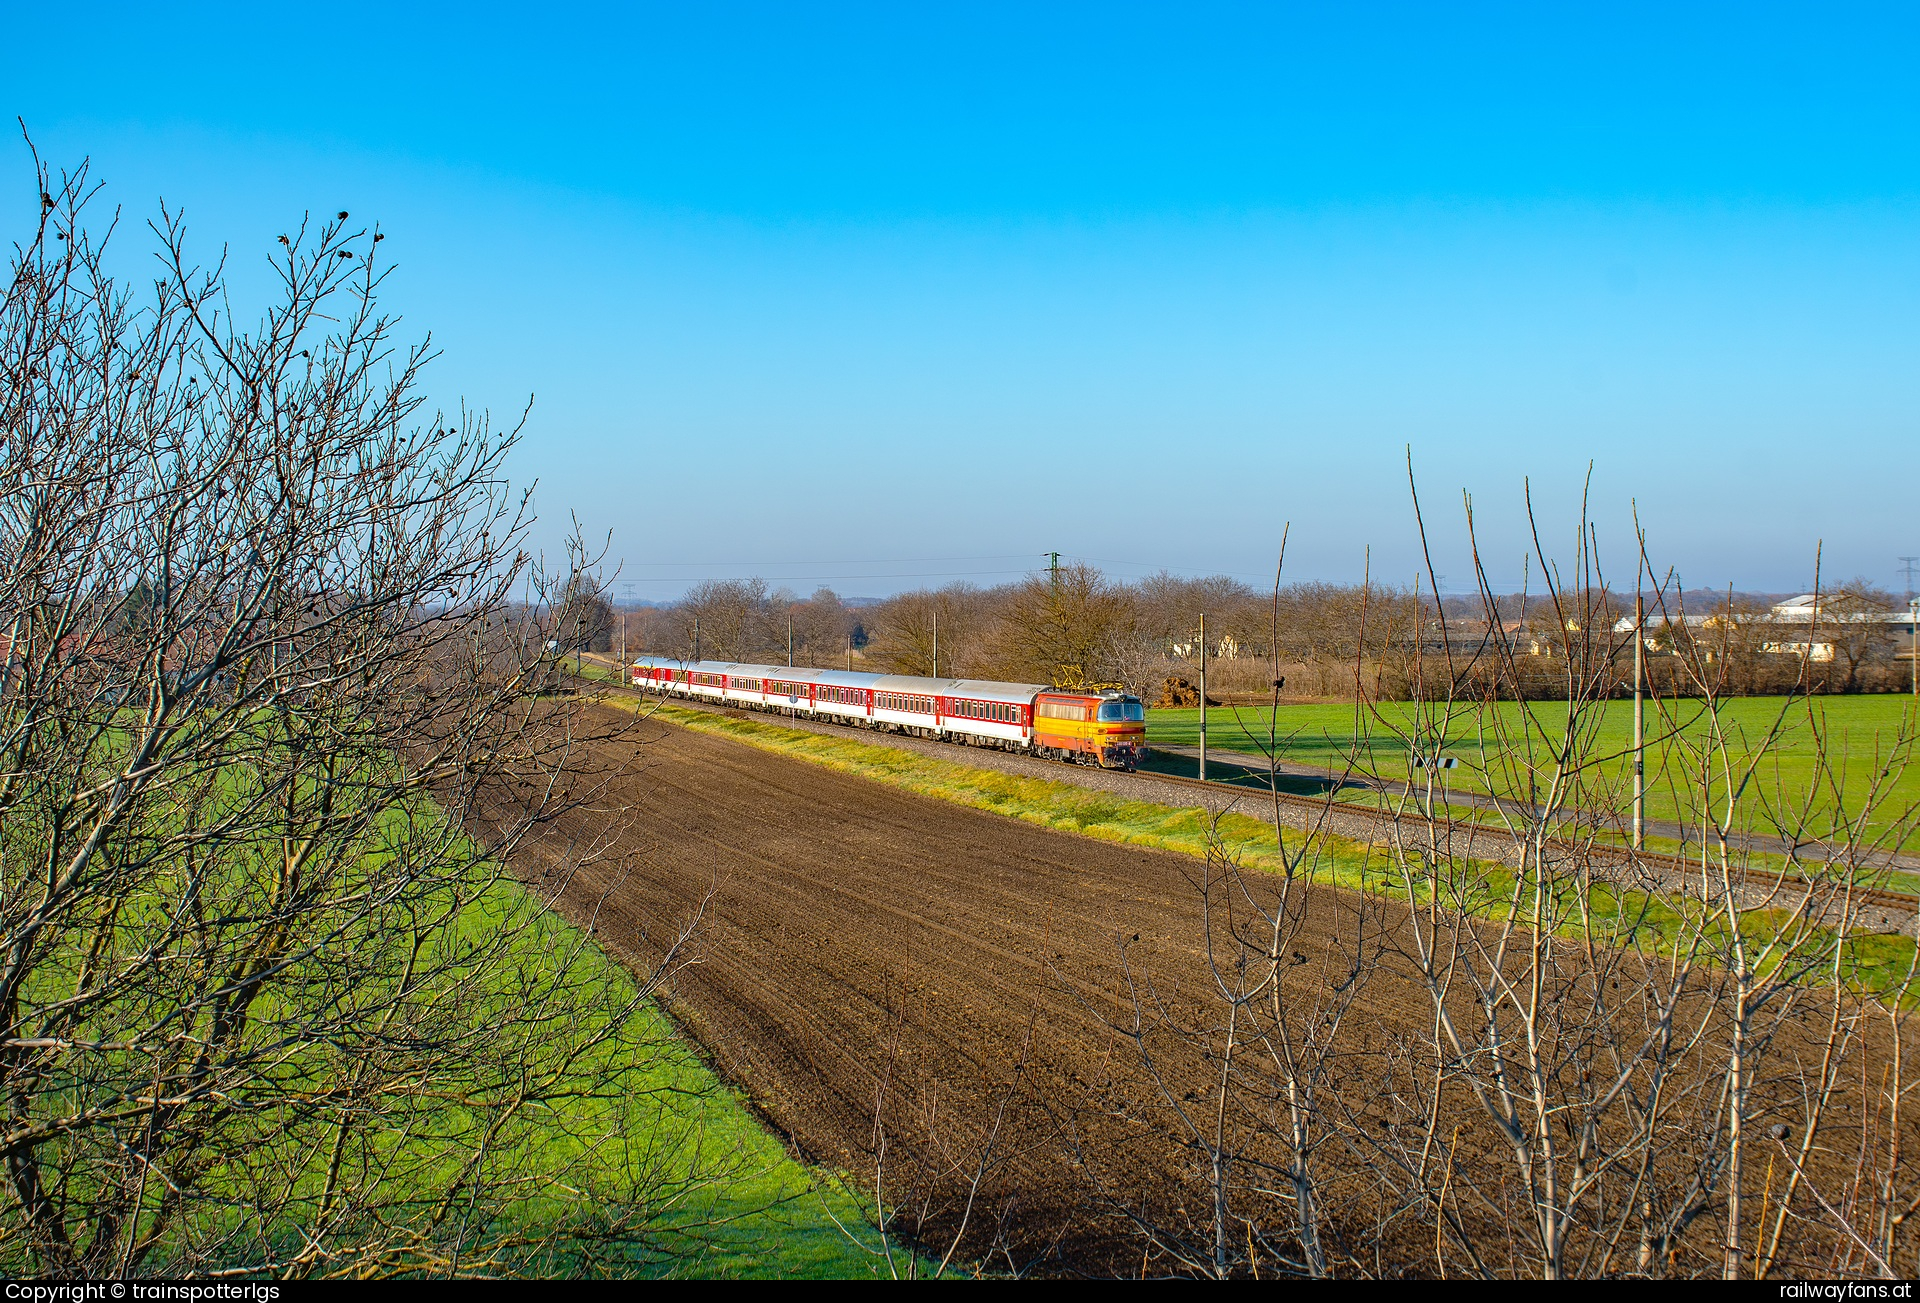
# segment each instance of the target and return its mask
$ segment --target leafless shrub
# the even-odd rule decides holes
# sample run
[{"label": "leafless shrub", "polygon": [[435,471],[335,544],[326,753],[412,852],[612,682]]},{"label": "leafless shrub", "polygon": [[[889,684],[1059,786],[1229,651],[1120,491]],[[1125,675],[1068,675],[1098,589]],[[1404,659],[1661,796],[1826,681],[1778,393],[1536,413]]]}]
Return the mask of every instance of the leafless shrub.
[{"label": "leafless shrub", "polygon": [[[1373,845],[1332,844],[1322,817],[1281,838],[1282,872],[1249,874],[1219,845],[1198,882],[1208,917],[1201,1014],[1161,994],[1193,974],[1128,968],[1133,1020],[1114,1029],[1157,1088],[1137,1114],[1189,1157],[1187,1185],[1160,1208],[1112,1204],[1163,1269],[1206,1275],[1648,1276],[1913,1275],[1920,1251],[1908,1225],[1920,1195],[1906,1155],[1914,1145],[1906,997],[1916,976],[1912,946],[1873,942],[1868,897],[1914,830],[1914,811],[1893,808],[1893,780],[1913,749],[1912,719],[1883,740],[1863,790],[1801,688],[1760,730],[1736,725],[1723,695],[1724,665],[1696,638],[1681,648],[1685,693],[1653,696],[1648,768],[1678,820],[1679,858],[1634,851],[1627,834],[1632,759],[1601,720],[1637,628],[1615,629],[1620,600],[1604,580],[1584,518],[1566,571],[1537,543],[1543,588],[1533,628],[1502,619],[1481,573],[1485,636],[1461,649],[1440,630],[1439,655],[1414,667],[1409,703],[1388,707],[1361,687],[1372,728],[1347,761],[1375,795]],[[1561,692],[1545,707],[1501,706],[1540,655],[1522,640],[1550,639]],[[1812,739],[1811,778],[1779,764],[1789,723]],[[1405,769],[1406,756],[1458,758],[1463,768],[1451,797],[1436,766]],[[1640,544],[1638,584],[1657,621],[1664,596]],[[1370,636],[1364,602],[1348,650],[1358,659]],[[1287,744],[1276,732],[1266,748],[1276,764]],[[1319,911],[1310,943],[1299,920]]]}]

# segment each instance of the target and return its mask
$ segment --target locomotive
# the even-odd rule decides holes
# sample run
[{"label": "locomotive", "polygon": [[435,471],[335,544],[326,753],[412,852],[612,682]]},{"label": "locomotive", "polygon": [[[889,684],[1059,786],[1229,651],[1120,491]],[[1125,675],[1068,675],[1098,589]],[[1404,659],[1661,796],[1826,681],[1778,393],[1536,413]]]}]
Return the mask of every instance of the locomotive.
[{"label": "locomotive", "polygon": [[1035,684],[895,675],[642,656],[628,665],[628,681],[635,687],[666,696],[723,703],[1079,763],[1133,771],[1145,756],[1145,707],[1138,697],[1118,690],[1070,690]]}]

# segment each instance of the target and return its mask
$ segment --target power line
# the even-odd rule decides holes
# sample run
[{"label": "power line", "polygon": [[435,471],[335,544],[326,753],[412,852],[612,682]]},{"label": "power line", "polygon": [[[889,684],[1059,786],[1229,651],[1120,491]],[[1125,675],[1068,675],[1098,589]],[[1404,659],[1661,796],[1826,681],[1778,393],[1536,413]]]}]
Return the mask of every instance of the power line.
[{"label": "power line", "polygon": [[1175,567],[1160,563],[1138,562],[1082,556],[1075,556],[1074,560],[1109,566],[1117,566],[1149,571],[1165,571],[1175,575],[1210,577],[1219,576],[1259,582],[1271,582],[1271,574],[1256,575],[1243,572],[1231,572],[1215,570],[1203,570],[1192,567]]},{"label": "power line", "polygon": [[[750,577],[770,582],[814,582],[836,580],[985,577],[1032,574],[1031,569],[930,572],[915,572],[781,575],[777,574],[754,575]],[[676,582],[712,577],[704,575],[668,575],[651,575],[643,582]]]},{"label": "power line", "polygon": [[1028,554],[1008,554],[1004,555],[865,559],[860,558],[804,559],[780,558],[776,559],[703,561],[687,560],[640,561],[631,564],[651,566],[666,566],[709,567],[825,565],[834,566],[912,564],[1023,560]]}]

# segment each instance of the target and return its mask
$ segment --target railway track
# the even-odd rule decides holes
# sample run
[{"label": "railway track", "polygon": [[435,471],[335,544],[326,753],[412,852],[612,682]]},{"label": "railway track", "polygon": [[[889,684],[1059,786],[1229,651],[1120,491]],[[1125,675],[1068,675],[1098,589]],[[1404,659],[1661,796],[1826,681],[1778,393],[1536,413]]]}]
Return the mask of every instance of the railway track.
[{"label": "railway track", "polygon": [[[1254,784],[1265,776],[1255,769],[1244,769],[1245,781],[1204,780],[1146,770],[1133,770],[1132,777],[1166,785],[1202,789],[1214,794],[1241,792],[1256,795],[1265,803],[1276,799],[1290,809],[1321,812],[1336,809],[1340,814],[1384,824],[1398,817],[1363,805],[1330,802],[1327,798],[1280,792]],[[1664,876],[1685,880],[1700,876],[1702,864],[1677,855],[1596,844],[1580,847],[1556,838],[1548,845],[1563,852],[1595,854],[1616,864],[1651,869]],[[1827,885],[1793,874],[1751,866],[1739,871],[1734,886],[1748,891],[1773,889],[1806,890]],[[1852,893],[1852,903],[1920,917],[1920,895],[1869,886],[1856,886]],[[683,698],[671,698],[672,704],[748,721],[761,715],[738,707]],[[806,718],[805,724],[872,741],[874,732],[822,718]],[[1443,825],[1448,834],[1487,831],[1486,825],[1471,820],[1435,819],[1427,822]],[[590,680],[596,688],[612,688],[643,699],[652,695],[618,682]]]},{"label": "railway track", "polygon": [[[1580,848],[1560,839],[1552,839],[1548,845],[1571,854],[1580,849],[1618,863],[1651,867],[1669,876],[1699,876],[1704,869],[1699,861],[1667,853],[1642,850],[1637,853],[1599,843]],[[1202,788],[1212,791],[1239,790],[1257,794],[1262,801],[1271,801],[1277,795],[1281,802],[1295,808],[1321,810],[1329,807],[1325,799],[1283,792],[1276,794],[1251,782],[1215,781],[1142,771],[1138,776],[1165,783]],[[1920,895],[1858,885],[1853,892],[1855,902],[1908,913],[1920,914]],[[1746,867],[1737,874],[1736,887],[1774,887],[1803,888],[1821,885],[1803,877],[1757,867]],[[1381,823],[1395,817],[1360,805],[1339,805],[1341,813],[1370,818]],[[1486,830],[1486,825],[1467,820],[1451,819],[1428,820],[1415,815],[1424,822],[1444,824],[1450,833],[1456,830]],[[1249,779],[1259,779],[1256,771],[1247,771]]]}]

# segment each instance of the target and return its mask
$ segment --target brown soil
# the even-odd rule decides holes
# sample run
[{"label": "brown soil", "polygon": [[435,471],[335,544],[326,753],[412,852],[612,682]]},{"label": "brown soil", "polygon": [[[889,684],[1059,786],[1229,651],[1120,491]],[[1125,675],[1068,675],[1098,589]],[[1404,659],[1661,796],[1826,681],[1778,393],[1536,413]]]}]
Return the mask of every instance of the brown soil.
[{"label": "brown soil", "polygon": [[[706,899],[693,959],[672,981],[671,1007],[721,1069],[808,1158],[841,1169],[870,1194],[877,1170],[899,1229],[938,1259],[959,1234],[958,1259],[1007,1269],[1132,1274],[1143,1267],[1142,1243],[1125,1210],[1192,1225],[1207,1215],[1192,1203],[1195,1151],[1182,1147],[1123,1029],[1134,1021],[1128,969],[1176,1020],[1208,1022],[1215,1015],[1193,983],[1205,975],[1198,860],[1063,835],[647,720],[595,759],[628,766],[605,811],[562,817],[548,832],[551,850],[584,844],[624,817],[625,870],[614,857],[576,872],[563,897],[567,911],[640,964]],[[1406,974],[1372,973],[1364,1004],[1369,1041],[1423,1035],[1433,1017],[1424,993]],[[1325,888],[1311,898],[1301,949],[1319,963],[1351,929],[1358,896]],[[1166,1068],[1175,1092],[1206,1085],[1207,1064],[1169,1040]],[[532,874],[543,857],[536,843],[524,863]]]},{"label": "brown soil", "polygon": [[[1200,1008],[1179,982],[1201,971],[1197,860],[1072,837],[649,721],[638,726],[630,775],[616,783],[638,865],[618,871],[614,857],[574,874],[564,901],[605,942],[643,963],[709,893],[693,957],[672,982],[673,1009],[718,1065],[809,1158],[843,1170],[870,1191],[879,1155],[876,1105],[884,1099],[885,1189],[905,1207],[903,1230],[940,1256],[967,1217],[959,1260],[975,1259],[1003,1236],[1015,1266],[1102,1272],[1139,1269],[1141,1246],[1114,1218],[1115,1207],[1177,1199],[1184,1178],[1166,1164],[1183,1151],[1125,1119],[1143,1099],[1137,1053],[1107,1025],[1133,1019],[1119,944],[1173,1010],[1194,1017]],[[608,816],[582,813],[559,819],[547,834],[554,850],[590,843]],[[1418,1006],[1380,992],[1372,1017],[1418,1022]],[[984,1155],[987,1167],[970,1216],[965,1200]]]}]

